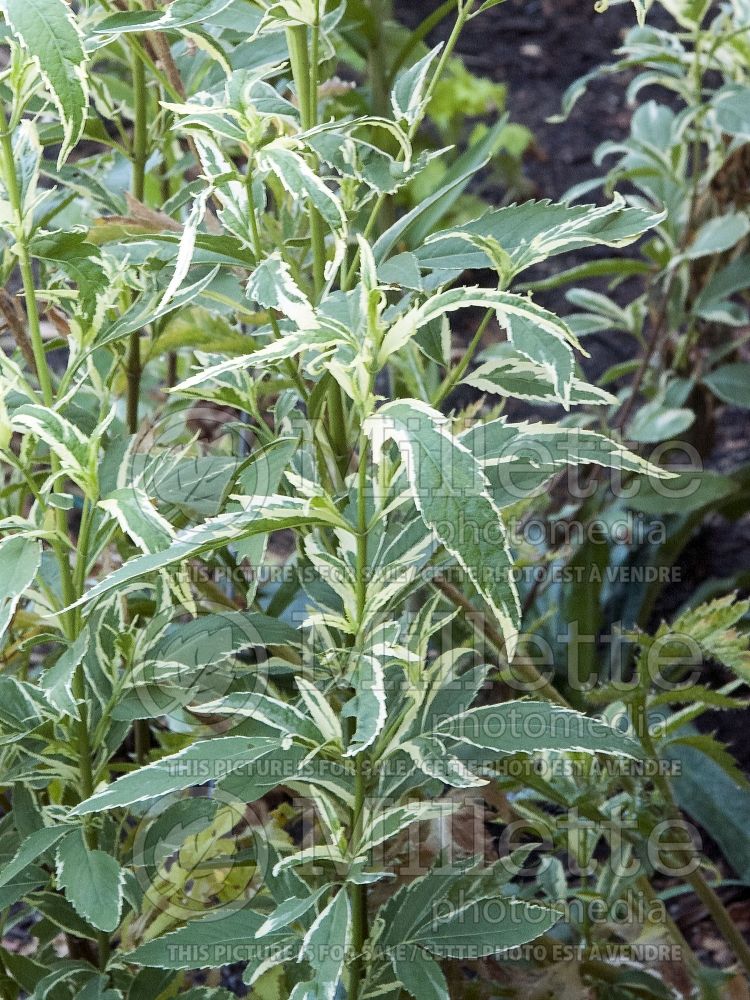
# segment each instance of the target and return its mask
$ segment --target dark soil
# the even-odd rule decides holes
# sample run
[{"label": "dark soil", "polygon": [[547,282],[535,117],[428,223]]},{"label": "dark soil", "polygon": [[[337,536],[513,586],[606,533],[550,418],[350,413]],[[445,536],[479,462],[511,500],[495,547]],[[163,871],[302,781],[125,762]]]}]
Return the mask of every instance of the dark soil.
[{"label": "dark soil", "polygon": [[[626,30],[634,24],[632,5],[613,6],[606,14],[595,14],[592,0],[509,0],[469,23],[459,43],[459,52],[472,71],[508,85],[508,108],[512,120],[531,128],[536,138],[535,149],[526,164],[526,174],[534,184],[536,197],[559,198],[569,187],[597,175],[590,158],[600,141],[624,137],[629,127],[630,111],[626,106],[623,89],[607,81],[595,82],[565,124],[549,125],[546,118],[559,112],[561,97],[568,85],[609,58],[609,53],[619,45]],[[399,20],[413,28],[436,7],[435,0],[397,0],[396,9]],[[450,18],[430,37],[430,43],[445,39],[450,29]]]}]

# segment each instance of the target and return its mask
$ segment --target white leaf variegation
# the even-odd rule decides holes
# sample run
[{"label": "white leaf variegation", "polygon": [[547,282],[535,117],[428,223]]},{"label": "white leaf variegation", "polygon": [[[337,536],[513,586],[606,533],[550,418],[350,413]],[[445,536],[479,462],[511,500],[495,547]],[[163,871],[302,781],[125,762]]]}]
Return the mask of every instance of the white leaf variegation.
[{"label": "white leaf variegation", "polygon": [[413,338],[419,329],[449,313],[465,308],[476,307],[494,310],[499,323],[508,329],[510,338],[517,350],[530,359],[546,366],[554,378],[555,387],[567,406],[570,400],[570,391],[574,365],[572,349],[581,346],[563,320],[534,303],[529,298],[507,292],[473,286],[456,288],[438,293],[423,304],[408,311],[391,326],[382,341],[378,362],[383,364]]},{"label": "white leaf variegation", "polygon": [[72,9],[64,0],[2,0],[3,14],[13,34],[23,48],[32,58],[60,117],[64,136],[58,157],[58,167],[62,165],[81,136],[86,123],[89,97],[89,88],[86,70],[87,59],[82,36]]},{"label": "white leaf variegation", "polygon": [[365,429],[372,440],[374,453],[378,456],[389,439],[395,441],[399,448],[406,468],[411,494],[424,521],[461,565],[498,620],[505,640],[509,659],[514,653],[520,622],[520,605],[513,575],[513,563],[501,515],[491,496],[489,484],[479,463],[469,449],[450,433],[447,418],[417,399],[387,403],[367,421]]},{"label": "white leaf variegation", "polygon": [[396,120],[403,121],[410,125],[417,121],[424,109],[424,94],[431,67],[443,47],[441,43],[434,48],[410,67],[401,73],[396,80],[391,93],[391,101]]},{"label": "white leaf variegation", "polygon": [[[558,391],[555,373],[551,366],[537,363],[519,355],[503,357],[487,361],[462,380],[464,384],[469,385],[483,392],[508,398],[524,399],[530,402],[565,404],[566,400]],[[612,405],[617,403],[617,398],[607,391],[573,376],[570,391],[570,405]]]}]

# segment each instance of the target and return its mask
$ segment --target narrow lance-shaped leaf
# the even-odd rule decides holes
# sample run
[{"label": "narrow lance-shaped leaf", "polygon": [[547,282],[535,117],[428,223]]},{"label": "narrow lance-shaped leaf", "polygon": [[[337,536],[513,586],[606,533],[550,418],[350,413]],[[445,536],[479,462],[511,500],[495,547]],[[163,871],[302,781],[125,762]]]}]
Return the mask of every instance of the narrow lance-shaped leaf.
[{"label": "narrow lance-shaped leaf", "polygon": [[28,404],[18,408],[13,415],[12,422],[14,429],[22,433],[31,433],[42,440],[59,459],[63,471],[69,475],[82,489],[87,490],[92,480],[88,467],[88,440],[76,426],[55,410],[35,404]]},{"label": "narrow lance-shaped leaf", "polygon": [[346,704],[343,715],[356,718],[356,729],[344,756],[353,756],[361,752],[373,744],[385,724],[386,716],[386,703],[385,682],[383,666],[376,656],[363,655],[358,658],[353,680],[356,695]]},{"label": "narrow lance-shaped leaf", "polygon": [[58,659],[55,664],[44,672],[40,680],[41,686],[45,691],[52,705],[61,712],[69,715],[74,718],[79,718],[79,710],[72,689],[76,669],[88,651],[89,639],[89,630],[83,629],[73,644],[66,649]]},{"label": "narrow lance-shaped leaf", "polygon": [[281,257],[279,252],[273,254],[260,264],[249,278],[246,288],[248,296],[263,307],[276,309],[287,315],[300,329],[313,329],[316,325],[315,314],[310,302],[294,281],[288,264]]},{"label": "narrow lance-shaped leaf", "polygon": [[190,303],[209,287],[218,273],[220,267],[217,266],[191,284],[185,286],[170,295],[169,299],[162,293],[147,294],[141,297],[98,336],[95,341],[93,347],[100,347],[126,337],[165,316]]},{"label": "narrow lance-shaped leaf", "polygon": [[314,995],[317,1000],[334,1000],[337,994],[351,937],[351,905],[349,895],[345,890],[341,889],[319,914],[305,936],[300,951],[300,960],[305,959],[315,971],[315,988]]},{"label": "narrow lance-shaped leaf", "polygon": [[416,822],[448,818],[458,807],[457,803],[444,800],[416,802],[387,809],[377,814],[368,820],[363,831],[361,841],[356,846],[357,853],[361,855],[393,837]]},{"label": "narrow lance-shaped leaf", "polygon": [[302,156],[279,144],[272,144],[265,147],[258,155],[258,168],[275,174],[289,194],[297,198],[302,194],[307,195],[315,208],[333,230],[342,229],[346,220],[341,204],[334,194],[307,164]]},{"label": "narrow lance-shaped leaf", "polygon": [[132,538],[135,543],[142,551],[149,553],[163,550],[169,546],[174,536],[174,531],[169,523],[157,510],[146,493],[141,487],[134,486],[115,491],[98,504],[116,519],[123,531]]},{"label": "narrow lance-shaped leaf", "polygon": [[62,836],[68,833],[71,828],[61,825],[50,827],[45,827],[33,832],[26,837],[15,856],[3,869],[0,873],[0,887],[7,885],[26,868],[40,857],[60,840]]},{"label": "narrow lance-shaped leaf", "polygon": [[437,728],[438,735],[462,741],[478,748],[495,751],[501,754],[532,753],[544,750],[553,751],[584,751],[593,753],[620,754],[631,757],[643,757],[642,751],[636,740],[605,722],[570,709],[561,708],[548,702],[515,701],[497,705],[482,706],[445,720]]},{"label": "narrow lance-shaped leaf", "polygon": [[628,449],[614,438],[586,429],[537,423],[511,424],[504,418],[473,426],[462,434],[459,439],[485,467],[496,466],[501,469],[506,465],[512,472],[514,460],[523,461],[535,467],[553,469],[566,465],[593,464],[628,472],[643,474],[656,479],[674,479],[674,474],[651,463]]},{"label": "narrow lance-shaped leaf", "polygon": [[199,741],[178,752],[128,774],[102,789],[75,807],[72,814],[81,815],[103,811],[153,799],[169,793],[223,778],[240,768],[247,769],[256,761],[277,751],[281,746],[281,741],[274,739],[229,736]]},{"label": "narrow lance-shaped leaf", "polygon": [[338,523],[335,513],[303,499],[280,497],[240,498],[245,510],[219,515],[196,526],[177,533],[171,545],[163,550],[136,557],[102,580],[83,596],[76,604],[90,602],[127,583],[241,539],[272,530],[297,527],[304,524],[325,524]]},{"label": "narrow lance-shaped leaf", "polygon": [[273,342],[251,354],[234,357],[202,369],[182,382],[172,390],[176,393],[186,391],[231,371],[241,371],[251,367],[264,367],[293,357],[313,347],[323,350],[337,343],[341,338],[338,332],[324,328],[310,329],[304,328],[285,333],[280,339]]},{"label": "narrow lance-shaped leaf", "polygon": [[59,887],[64,890],[66,897],[80,916],[97,928],[106,932],[114,931],[120,920],[123,898],[124,873],[115,858],[101,850],[90,849],[86,843],[81,828],[69,833],[57,848],[57,878]]},{"label": "narrow lance-shaped leaf", "polygon": [[94,30],[99,34],[118,34],[148,30],[158,30],[162,31],[182,28],[209,20],[219,14],[231,4],[234,0],[175,0],[164,10],[127,11],[118,13],[104,19]]},{"label": "narrow lance-shaped leaf", "polygon": [[[564,399],[557,390],[555,377],[548,367],[517,355],[489,360],[461,381],[483,392],[510,398],[518,398],[541,403],[563,403]],[[618,403],[615,396],[574,376],[571,384],[570,405],[610,405]]]},{"label": "narrow lance-shaped leaf", "polygon": [[[219,919],[213,912],[202,918],[191,921],[184,927],[143,944],[127,955],[127,960],[135,964],[166,969],[183,969],[216,968],[232,963],[257,959],[259,946],[256,940],[256,932],[264,921],[264,917],[248,908],[240,908]],[[286,937],[285,931],[277,931],[268,934],[263,940],[263,946],[271,954]]]},{"label": "narrow lance-shaped leaf", "polygon": [[256,937],[261,938],[271,933],[298,921],[308,913],[316,904],[322,895],[330,891],[329,885],[324,885],[302,898],[295,897],[286,900],[277,906],[274,911],[265,921],[257,931]]},{"label": "narrow lance-shaped leaf", "polygon": [[569,399],[574,365],[572,347],[579,347],[577,340],[563,320],[534,303],[528,298],[504,291],[477,287],[461,287],[438,293],[422,305],[408,311],[393,324],[384,337],[378,359],[381,365],[414,336],[419,329],[449,313],[463,308],[476,307],[494,310],[499,323],[508,329],[509,335],[517,350],[532,360],[545,365],[554,379],[555,387],[566,403]]},{"label": "narrow lance-shaped leaf", "polygon": [[416,1000],[450,1000],[447,982],[440,966],[432,957],[419,947],[411,946],[404,955],[404,949],[395,948],[389,954],[394,972],[405,990]]},{"label": "narrow lance-shaped leaf", "polygon": [[58,168],[62,165],[82,134],[86,122],[89,94],[86,67],[87,60],[82,37],[72,9],[64,0],[3,0],[2,7],[5,18],[11,30],[23,48],[32,58],[60,116],[64,136],[57,162]]},{"label": "narrow lance-shaped leaf", "polygon": [[[495,238],[511,259],[516,273],[557,254],[596,245],[616,247],[626,246],[664,219],[665,214],[627,206],[623,198],[617,195],[611,203],[602,207],[588,205],[574,206],[543,201],[531,201],[491,211],[460,228],[466,233]],[[416,253],[423,267],[459,274],[464,270],[489,268],[493,264],[486,253],[479,248],[468,250],[464,241],[455,237],[455,231],[435,233]]]},{"label": "narrow lance-shaped leaf", "polygon": [[561,912],[536,904],[514,899],[497,898],[491,901],[485,901],[454,909],[448,919],[435,920],[422,926],[413,938],[414,942],[441,958],[477,959],[500,953],[533,940],[550,930],[561,919]]},{"label": "narrow lance-shaped leaf", "polygon": [[376,457],[389,439],[394,440],[402,453],[412,495],[423,519],[464,569],[497,618],[505,638],[509,658],[514,654],[520,620],[520,604],[512,573],[513,564],[501,516],[489,494],[489,484],[478,462],[467,448],[449,432],[446,417],[416,399],[388,403],[367,421],[365,429],[372,439]]},{"label": "narrow lance-shaped leaf", "polygon": [[207,200],[211,193],[211,189],[207,187],[196,198],[183,230],[175,262],[175,269],[169,284],[156,308],[156,312],[162,314],[166,307],[176,296],[188,274],[193,257],[198,230],[205,214]]},{"label": "narrow lance-shaped leaf", "polygon": [[0,541],[0,640],[8,628],[23,593],[34,581],[41,559],[41,546],[37,539],[19,535],[9,535]]},{"label": "narrow lance-shaped leaf", "polygon": [[396,121],[402,120],[411,125],[417,120],[424,107],[424,93],[430,68],[443,47],[441,43],[398,76],[391,94],[391,101]]}]

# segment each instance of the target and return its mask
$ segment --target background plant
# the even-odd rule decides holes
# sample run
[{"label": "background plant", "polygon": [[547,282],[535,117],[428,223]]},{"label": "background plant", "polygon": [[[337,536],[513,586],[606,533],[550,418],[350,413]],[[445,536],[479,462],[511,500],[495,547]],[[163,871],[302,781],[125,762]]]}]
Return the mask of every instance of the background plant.
[{"label": "background plant", "polygon": [[[223,997],[213,985],[193,985],[187,973],[244,962],[244,979],[258,997],[450,996],[441,962],[481,960],[554,931],[566,902],[543,879],[517,884],[533,842],[490,864],[476,851],[457,859],[445,830],[465,795],[496,788],[498,765],[534,752],[616,755],[637,761],[659,757],[647,714],[657,707],[639,661],[633,691],[598,719],[575,710],[517,649],[523,616],[507,534],[513,519],[561,470],[592,464],[637,477],[668,498],[670,475],[608,435],[571,422],[511,422],[499,413],[506,397],[602,408],[618,401],[582,378],[572,327],[513,287],[527,267],[585,246],[623,247],[664,222],[664,211],[615,199],[601,207],[533,203],[503,207],[459,226],[455,201],[497,148],[498,129],[450,164],[431,193],[407,211],[399,198],[438,162],[438,152],[417,139],[466,23],[495,4],[460,1],[449,43],[426,53],[415,43],[384,89],[380,62],[370,64],[370,106],[353,107],[330,76],[342,37],[350,46],[358,9],[312,1],[175,3],[164,9],[70,9],[60,0],[4,6],[10,59],[2,80],[3,312],[18,349],[2,356],[3,428],[2,753],[9,808],[2,821],[0,896],[7,927],[32,917],[38,946],[32,958],[3,949],[4,989],[11,997]],[[730,631],[746,607],[720,605],[711,648],[744,677],[744,643]],[[501,401],[492,409],[445,413],[440,407],[463,379]],[[471,361],[493,317],[507,334],[502,353],[469,375]],[[749,959],[718,898],[699,873],[695,883],[743,963]],[[451,321],[461,309],[481,310],[471,344],[457,360]],[[510,680],[542,700],[486,700],[489,672]],[[628,787],[627,809],[649,816],[641,797],[672,804],[669,785]],[[690,691],[691,704],[736,707],[733,687]],[[472,640],[479,608],[495,651]],[[460,284],[466,270],[481,272],[485,286]],[[600,813],[603,788],[584,791]],[[604,688],[595,707],[618,701]]]}]

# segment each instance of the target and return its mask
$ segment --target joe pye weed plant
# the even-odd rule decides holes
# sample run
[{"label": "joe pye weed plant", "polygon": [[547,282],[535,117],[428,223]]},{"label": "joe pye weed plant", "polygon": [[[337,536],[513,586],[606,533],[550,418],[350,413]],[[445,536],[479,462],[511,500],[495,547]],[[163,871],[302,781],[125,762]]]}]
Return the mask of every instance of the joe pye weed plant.
[{"label": "joe pye weed plant", "polygon": [[[501,412],[508,397],[575,407],[613,407],[615,398],[583,379],[576,360],[580,345],[564,321],[512,288],[522,271],[549,257],[586,246],[624,247],[661,222],[662,214],[615,199],[601,207],[532,202],[501,208],[453,229],[440,223],[485,161],[471,162],[405,215],[396,211],[399,193],[440,154],[412,148],[464,25],[497,3],[459,0],[449,42],[408,62],[368,115],[335,116],[332,78],[347,5],[314,0],[177,0],[165,7],[5,0],[7,65],[1,80],[2,312],[14,347],[0,356],[0,440],[4,471],[0,598],[3,803],[0,898],[6,932],[33,921],[34,955],[1,949],[4,995],[105,1000],[229,995],[190,974],[241,961],[252,995],[290,998],[449,997],[442,959],[479,960],[554,932],[564,908],[511,885],[534,845],[498,861],[452,856],[445,826],[465,793],[492,789],[499,760],[538,752],[619,755],[637,761],[656,753],[641,691],[633,725],[574,712],[525,660],[512,664],[522,622],[505,521],[563,468],[591,463],[668,485],[669,473],[576,421],[511,423]],[[473,608],[486,615],[497,650],[489,663],[452,624]],[[497,664],[517,666],[521,698],[498,703],[481,694]],[[493,399],[490,412],[451,413],[444,403],[464,378]],[[470,374],[471,362],[492,317],[505,333],[504,353]],[[464,308],[484,311],[464,349],[450,326]],[[469,269],[483,284],[460,282]]]}]

